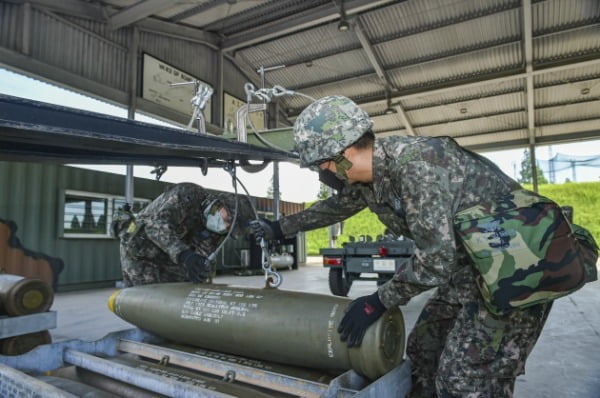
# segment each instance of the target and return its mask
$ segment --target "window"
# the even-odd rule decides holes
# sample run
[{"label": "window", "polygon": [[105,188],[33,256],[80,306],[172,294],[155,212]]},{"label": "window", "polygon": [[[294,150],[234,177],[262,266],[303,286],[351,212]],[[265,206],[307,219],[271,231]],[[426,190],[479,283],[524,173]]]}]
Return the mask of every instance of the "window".
[{"label": "window", "polygon": [[64,234],[82,234],[105,235],[107,230],[106,223],[107,208],[108,201],[107,199],[70,195],[65,197],[64,216]]},{"label": "window", "polygon": [[[144,207],[148,205],[150,201],[146,200],[134,199],[134,200],[131,211],[135,214],[139,213]],[[122,209],[125,205],[125,198],[117,198],[113,199],[113,209],[117,209],[115,210]]]},{"label": "window", "polygon": [[[110,231],[110,225],[112,221],[112,216],[115,211],[123,207],[125,203],[124,197],[95,193],[66,190],[63,196],[62,227],[59,235],[65,238],[111,238]],[[134,213],[141,211],[151,200],[135,198],[132,208]]]}]

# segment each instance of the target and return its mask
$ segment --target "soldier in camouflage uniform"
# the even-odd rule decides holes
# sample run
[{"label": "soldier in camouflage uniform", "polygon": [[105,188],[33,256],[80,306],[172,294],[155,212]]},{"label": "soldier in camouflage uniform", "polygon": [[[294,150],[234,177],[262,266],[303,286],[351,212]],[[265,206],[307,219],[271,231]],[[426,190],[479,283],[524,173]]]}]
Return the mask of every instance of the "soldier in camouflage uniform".
[{"label": "soldier in camouflage uniform", "polygon": [[301,113],[294,125],[296,148],[300,155],[301,165],[319,171],[320,179],[338,190],[337,195],[316,203],[305,211],[285,217],[276,222],[261,219],[250,223],[255,234],[271,240],[339,222],[367,207],[374,212],[389,230],[415,241],[415,258],[371,295],[358,298],[350,304],[338,330],[350,347],[360,345],[366,329],[381,316],[387,308],[405,304],[413,297],[434,287],[438,288],[423,309],[407,341],[407,354],[412,361],[413,381],[411,397],[476,397],[499,398],[512,396],[515,378],[524,372],[525,362],[537,339],[547,318],[551,304],[543,304],[512,312],[503,316],[495,316],[487,310],[476,284],[476,272],[466,256],[464,248],[457,244],[453,229],[453,217],[456,212],[495,198],[519,186],[489,161],[460,147],[449,137],[415,137],[395,136],[375,138],[371,130],[372,123],[367,114],[348,98],[333,95],[314,102]]},{"label": "soldier in camouflage uniform", "polygon": [[132,219],[115,226],[120,242],[121,264],[125,286],[129,286],[156,283],[188,281],[201,282],[210,276],[211,268],[207,258],[219,245],[223,240],[230,227],[231,220],[229,199],[212,195],[200,186],[190,183],[182,183],[173,186],[157,198]]}]

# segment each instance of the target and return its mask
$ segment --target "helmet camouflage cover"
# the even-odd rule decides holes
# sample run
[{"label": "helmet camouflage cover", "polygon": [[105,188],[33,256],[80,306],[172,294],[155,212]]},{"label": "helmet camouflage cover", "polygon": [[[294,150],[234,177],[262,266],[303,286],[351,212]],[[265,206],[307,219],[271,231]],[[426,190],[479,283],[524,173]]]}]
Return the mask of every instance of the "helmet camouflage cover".
[{"label": "helmet camouflage cover", "polygon": [[349,98],[342,96],[328,96],[314,102],[304,109],[294,123],[295,150],[299,153],[302,167],[314,166],[339,154],[346,148],[354,143],[372,127],[373,123],[368,114]]}]

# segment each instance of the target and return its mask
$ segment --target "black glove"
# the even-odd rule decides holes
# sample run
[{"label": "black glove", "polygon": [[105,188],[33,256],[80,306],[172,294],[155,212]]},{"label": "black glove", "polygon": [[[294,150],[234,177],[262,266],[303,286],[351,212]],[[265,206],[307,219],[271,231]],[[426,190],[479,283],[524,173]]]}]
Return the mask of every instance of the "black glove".
[{"label": "black glove", "polygon": [[260,245],[261,238],[264,238],[266,241],[279,240],[284,238],[280,225],[278,221],[271,221],[267,219],[261,218],[249,222],[250,227],[252,231],[255,236],[256,243]]},{"label": "black glove", "polygon": [[183,265],[187,271],[188,277],[192,282],[197,283],[202,282],[209,276],[210,272],[210,267],[207,261],[207,258],[203,256],[198,254],[192,250],[183,250],[178,256],[178,260],[179,264]]},{"label": "black glove", "polygon": [[367,328],[386,312],[386,308],[379,299],[377,290],[374,294],[357,298],[350,303],[342,320],[337,330],[341,335],[341,341],[347,341],[347,347],[360,347]]}]

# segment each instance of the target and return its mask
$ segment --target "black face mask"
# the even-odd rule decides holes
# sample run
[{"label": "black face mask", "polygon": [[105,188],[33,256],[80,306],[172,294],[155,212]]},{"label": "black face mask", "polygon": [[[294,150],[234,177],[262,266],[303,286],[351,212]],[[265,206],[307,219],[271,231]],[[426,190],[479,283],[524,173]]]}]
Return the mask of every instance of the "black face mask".
[{"label": "black face mask", "polygon": [[345,187],[345,183],[337,177],[335,173],[327,169],[323,170],[319,170],[319,181],[331,188],[339,192]]}]

